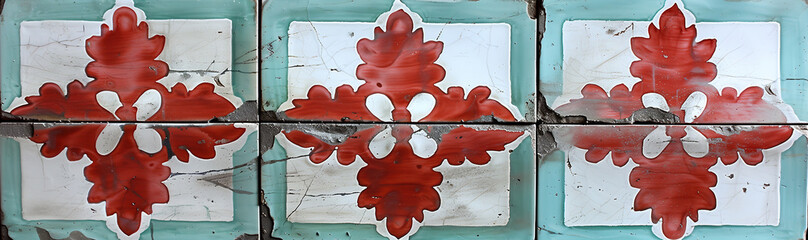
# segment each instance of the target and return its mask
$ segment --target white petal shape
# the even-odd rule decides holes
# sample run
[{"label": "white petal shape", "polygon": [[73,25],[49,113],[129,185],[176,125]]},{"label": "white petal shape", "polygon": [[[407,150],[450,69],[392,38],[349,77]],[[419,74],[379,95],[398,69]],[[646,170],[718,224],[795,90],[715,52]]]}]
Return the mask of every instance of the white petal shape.
[{"label": "white petal shape", "polygon": [[115,114],[117,109],[123,106],[119,98],[118,94],[112,91],[102,91],[96,94],[96,99],[99,105],[106,110],[112,114],[116,119],[120,120]]},{"label": "white petal shape", "polygon": [[103,155],[107,155],[113,151],[119,143],[120,139],[123,134],[122,126],[119,124],[107,124],[101,132],[98,137],[96,141],[96,150],[99,154]]},{"label": "white petal shape", "polygon": [[[162,98],[158,91],[153,89],[149,89],[143,93],[133,105],[137,109],[136,118],[139,121],[144,121],[148,119],[156,113],[161,107]],[[204,104],[203,102],[199,104]]]},{"label": "white petal shape", "polygon": [[657,93],[647,93],[642,96],[642,102],[644,107],[649,108],[647,107],[652,107],[657,108],[668,112],[671,110],[670,109],[664,97],[664,96],[661,95]]},{"label": "white petal shape", "polygon": [[377,158],[382,158],[386,156],[391,153],[395,144],[395,139],[392,135],[392,128],[387,127],[372,138],[369,144],[369,148],[373,156]]},{"label": "white petal shape", "polygon": [[643,155],[647,158],[655,158],[661,154],[665,147],[670,143],[671,137],[666,134],[666,126],[659,126],[655,129],[644,139],[642,148],[643,150]]},{"label": "white petal shape", "polygon": [[415,122],[420,120],[427,116],[434,108],[436,104],[436,99],[431,94],[427,93],[420,93],[415,95],[407,107],[407,109],[411,115],[411,121]]},{"label": "white petal shape", "polygon": [[409,143],[412,147],[415,155],[421,158],[428,158],[435,154],[437,150],[438,146],[436,142],[432,139],[428,137],[425,131],[418,131],[418,127],[413,126],[412,127],[415,132],[410,138]]},{"label": "white petal shape", "polygon": [[133,134],[135,142],[136,142],[139,149],[147,153],[153,154],[159,152],[163,147],[162,139],[157,131],[147,126],[138,125],[136,129]]},{"label": "white petal shape", "polygon": [[709,144],[706,137],[698,131],[691,126],[687,126],[685,129],[686,135],[681,139],[683,146],[684,150],[692,157],[699,158],[706,156],[709,152]]},{"label": "white petal shape", "polygon": [[685,111],[684,122],[689,123],[693,121],[700,116],[706,107],[707,101],[707,96],[703,93],[698,91],[690,94],[683,104],[682,103],[681,109]]},{"label": "white petal shape", "polygon": [[392,101],[385,95],[380,93],[376,93],[371,95],[366,98],[366,106],[372,114],[382,121],[393,121],[392,112],[394,108]]}]

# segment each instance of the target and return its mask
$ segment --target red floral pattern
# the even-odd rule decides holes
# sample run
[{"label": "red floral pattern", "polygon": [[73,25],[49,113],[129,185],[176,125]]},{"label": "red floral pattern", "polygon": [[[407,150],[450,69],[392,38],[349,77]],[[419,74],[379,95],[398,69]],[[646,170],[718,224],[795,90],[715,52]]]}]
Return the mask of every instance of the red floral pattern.
[{"label": "red floral pattern", "polygon": [[413,22],[409,15],[401,9],[389,15],[386,27],[386,32],[379,27],[375,28],[374,39],[361,39],[357,44],[357,50],[361,59],[365,62],[357,67],[356,75],[358,79],[366,81],[354,92],[350,85],[339,86],[333,96],[324,86],[316,85],[309,90],[307,99],[292,99],[294,108],[285,111],[286,116],[297,119],[318,120],[353,120],[380,121],[370,111],[365,104],[367,97],[375,93],[383,94],[391,100],[394,107],[393,114],[393,121],[406,122],[412,121],[410,112],[407,107],[412,99],[419,93],[427,93],[436,98],[436,105],[432,112],[420,121],[467,121],[476,120],[486,116],[491,116],[504,121],[515,121],[513,114],[500,103],[489,98],[491,91],[488,87],[480,86],[471,90],[465,99],[463,87],[449,87],[446,93],[434,85],[443,80],[446,73],[443,67],[434,63],[438,58],[444,47],[443,41],[423,41],[423,29],[419,28],[413,31]]},{"label": "red floral pattern", "polygon": [[[491,92],[488,87],[480,86],[471,90],[465,99],[463,87],[450,87],[446,94],[435,85],[445,77],[445,70],[435,63],[443,49],[444,43],[437,41],[423,41],[423,29],[419,28],[413,31],[413,20],[404,10],[398,10],[389,15],[385,31],[378,26],[375,30],[375,39],[361,39],[357,44],[357,50],[364,63],[357,67],[356,78],[366,81],[354,92],[348,84],[338,87],[333,98],[326,88],[318,85],[309,89],[308,98],[291,100],[295,107],[285,112],[287,116],[299,119],[334,120],[357,120],[380,121],[365,105],[366,98],[375,93],[381,93],[391,99],[394,107],[392,113],[394,121],[411,122],[411,114],[407,109],[409,102],[418,93],[429,93],[437,100],[435,108],[422,121],[467,121],[489,116],[508,121],[515,121],[513,114],[498,102],[488,98]],[[414,220],[421,222],[424,218],[423,210],[434,211],[440,207],[440,196],[434,187],[439,186],[443,178],[442,174],[433,169],[447,160],[449,164],[460,165],[467,159],[475,165],[484,165],[491,161],[487,151],[505,151],[505,145],[518,139],[524,133],[501,130],[481,130],[465,127],[457,127],[442,135],[437,151],[431,157],[423,158],[416,156],[409,141],[414,132],[410,125],[394,125],[391,130],[396,142],[390,154],[379,159],[370,152],[369,141],[385,129],[381,125],[352,133],[343,143],[332,145],[298,130],[283,132],[287,139],[300,147],[313,148],[309,160],[314,163],[321,163],[335,152],[339,163],[345,165],[353,163],[358,155],[367,165],[358,172],[357,181],[365,188],[358,197],[358,207],[375,209],[377,221],[386,220],[387,232],[400,239],[412,230]]]},{"label": "red floral pattern", "polygon": [[[160,109],[148,119],[152,121],[169,120],[200,120],[226,115],[235,109],[233,105],[218,94],[213,93],[213,85],[205,82],[189,92],[180,82],[170,91],[157,81],[167,75],[169,67],[167,63],[155,59],[163,50],[166,37],[158,35],[148,39],[149,28],[146,22],[137,23],[137,16],[133,10],[127,7],[121,7],[114,12],[112,30],[105,24],[101,26],[101,35],[89,38],[86,42],[87,53],[95,60],[86,66],[86,74],[94,79],[84,86],[77,79],[68,84],[66,95],[57,84],[47,83],[40,87],[40,95],[25,98],[28,103],[13,110],[11,114],[44,119],[63,119],[111,121],[119,120],[135,121],[137,110],[134,104],[143,93],[151,89],[158,91],[162,99]],[[96,149],[96,141],[107,124],[82,124],[78,125],[65,125],[36,130],[31,140],[43,144],[40,151],[44,157],[55,157],[65,149],[68,160],[75,161],[86,155],[92,162],[84,171],[87,180],[93,183],[87,199],[91,203],[106,202],[106,215],[116,214],[119,228],[128,236],[138,231],[141,223],[141,213],[152,214],[152,204],[167,203],[170,199],[170,194],[163,182],[170,176],[170,169],[163,165],[173,156],[184,162],[189,162],[189,154],[206,159],[215,157],[214,146],[232,142],[244,134],[246,130],[230,125],[220,125],[176,127],[154,127],[165,145],[157,153],[148,153],[139,149],[134,137],[136,126],[132,124],[122,125],[123,134],[112,152],[107,154],[100,154]],[[112,91],[118,95],[123,106],[115,111],[114,115],[100,106],[95,97],[101,91]]]},{"label": "red floral pattern", "polygon": [[[668,239],[682,238],[687,228],[686,217],[698,222],[698,210],[712,210],[716,208],[716,197],[710,188],[717,185],[717,177],[708,169],[717,163],[719,157],[724,164],[731,164],[737,161],[739,155],[747,165],[757,165],[763,161],[762,150],[773,148],[789,139],[793,130],[787,126],[759,126],[732,134],[724,135],[708,128],[694,127],[696,131],[706,137],[709,145],[709,152],[706,156],[694,157],[686,152],[682,143],[686,134],[684,126],[668,126],[666,133],[671,139],[660,155],[650,159],[642,155],[643,140],[656,128],[652,126],[616,126],[608,128],[582,126],[570,131],[572,145],[587,151],[585,157],[587,161],[595,163],[601,161],[610,151],[614,166],[624,166],[631,158],[638,166],[631,170],[629,178],[632,187],[640,189],[634,201],[634,211],[651,210],[651,221],[656,223],[662,220],[662,232]],[[697,32],[695,25],[686,27],[684,15],[676,4],[661,14],[658,27],[651,24],[648,30],[649,38],[635,37],[631,39],[631,49],[640,60],[633,62],[630,68],[631,75],[641,79],[630,90],[623,84],[614,87],[607,93],[599,85],[587,84],[581,91],[583,98],[573,100],[555,109],[563,114],[582,115],[596,119],[622,119],[630,117],[632,113],[644,107],[642,100],[643,95],[653,93],[663,96],[672,113],[687,122],[685,101],[693,93],[700,92],[708,98],[706,108],[693,119],[692,123],[757,123],[770,121],[779,122],[785,121],[786,117],[778,108],[762,99],[763,91],[760,87],[748,87],[738,95],[738,90],[728,87],[719,92],[715,87],[709,84],[716,77],[718,70],[715,64],[709,62],[718,44],[715,39],[706,39],[695,43]]]}]

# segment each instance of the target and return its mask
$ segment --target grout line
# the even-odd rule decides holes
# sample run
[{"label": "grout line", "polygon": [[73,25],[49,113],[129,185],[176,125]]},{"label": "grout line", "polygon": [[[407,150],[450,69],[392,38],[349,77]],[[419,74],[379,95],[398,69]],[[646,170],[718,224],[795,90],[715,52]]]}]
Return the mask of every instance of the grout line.
[{"label": "grout line", "polygon": [[644,123],[614,123],[596,122],[588,123],[537,123],[537,125],[542,126],[616,126],[614,127],[621,126],[804,126],[808,125],[808,122],[796,123],[775,123],[777,122],[769,123],[724,123],[720,122],[710,123]]}]

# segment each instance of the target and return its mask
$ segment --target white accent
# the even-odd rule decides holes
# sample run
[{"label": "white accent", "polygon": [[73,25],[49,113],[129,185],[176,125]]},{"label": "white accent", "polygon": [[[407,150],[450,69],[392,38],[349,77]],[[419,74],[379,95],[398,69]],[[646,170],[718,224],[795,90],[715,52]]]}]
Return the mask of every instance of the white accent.
[{"label": "white accent", "polygon": [[143,93],[133,105],[137,109],[136,116],[137,121],[144,121],[148,119],[156,113],[161,108],[162,102],[162,98],[159,92],[153,89],[149,89]]},{"label": "white accent", "polygon": [[647,108],[651,107],[663,110],[669,113],[670,109],[665,98],[661,95],[657,93],[653,93],[648,93],[644,94],[641,98],[642,100],[643,106]]},{"label": "white accent", "polygon": [[685,127],[686,135],[680,139],[682,143],[685,151],[689,156],[696,158],[701,158],[705,156],[709,153],[709,143],[706,137],[698,131],[691,126]]},{"label": "white accent", "polygon": [[691,93],[682,105],[681,109],[685,111],[684,122],[689,123],[693,122],[697,118],[700,116],[706,107],[707,103],[707,96],[703,93],[699,91]]},{"label": "white accent", "polygon": [[414,96],[407,107],[407,110],[411,113],[411,122],[416,122],[422,119],[430,114],[433,110],[436,104],[436,100],[435,97],[428,93],[419,93]]},{"label": "white accent", "polygon": [[376,93],[371,95],[366,98],[366,106],[371,113],[379,119],[383,121],[392,121],[393,119],[392,112],[394,109],[393,103],[391,101],[386,95],[380,93]]},{"label": "white accent", "polygon": [[659,23],[660,18],[663,12],[671,7],[676,3],[679,9],[683,13],[685,20],[685,26],[690,26],[696,23],[696,19],[694,15],[686,8],[681,0],[666,0],[664,6],[661,10],[656,13],[652,21],[653,24],[658,27],[660,26]]},{"label": "white accent", "polygon": [[438,144],[432,139],[428,137],[425,131],[417,127],[413,126],[411,128],[415,131],[408,142],[412,146],[413,152],[416,156],[422,158],[428,158],[434,155],[438,148]]},{"label": "white accent", "polygon": [[103,129],[99,135],[96,141],[96,152],[102,155],[107,155],[115,150],[123,134],[122,125],[118,124],[107,124]]},{"label": "white accent", "polygon": [[103,15],[103,23],[107,25],[111,31],[114,29],[113,18],[115,11],[122,7],[126,7],[132,9],[135,13],[137,17],[137,22],[138,24],[146,19],[145,12],[138,8],[134,7],[134,0],[116,0],[116,3],[114,7],[106,11]]},{"label": "white accent", "polygon": [[665,148],[669,144],[671,137],[667,135],[665,126],[659,126],[647,135],[643,141],[642,149],[644,157],[651,159],[655,158],[660,155]]},{"label": "white accent", "polygon": [[102,91],[96,94],[96,100],[100,106],[112,114],[116,119],[120,120],[120,118],[116,115],[115,111],[124,105],[121,102],[117,93],[110,91]]},{"label": "white accent", "polygon": [[137,231],[131,235],[127,236],[119,227],[117,223],[117,213],[112,215],[105,218],[105,222],[107,227],[114,232],[115,232],[119,240],[136,240],[140,239],[140,235],[149,227],[152,217],[144,212],[141,212],[141,218],[140,225]]},{"label": "white accent", "polygon": [[390,154],[393,149],[395,145],[396,139],[392,135],[392,127],[386,127],[386,128],[373,137],[369,143],[369,148],[373,156],[377,158],[381,158],[385,157]]},{"label": "white accent", "polygon": [[162,139],[160,135],[157,131],[146,125],[138,125],[133,134],[134,139],[139,149],[147,153],[153,154],[158,152],[163,148],[163,144]]}]

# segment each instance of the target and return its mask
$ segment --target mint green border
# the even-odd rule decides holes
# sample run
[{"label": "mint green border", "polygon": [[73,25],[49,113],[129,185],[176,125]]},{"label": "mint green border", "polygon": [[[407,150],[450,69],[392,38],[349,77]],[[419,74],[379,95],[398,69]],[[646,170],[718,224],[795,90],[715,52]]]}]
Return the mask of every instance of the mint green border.
[{"label": "mint green border", "polygon": [[[745,239],[801,239],[805,237],[806,225],[806,174],[808,167],[808,153],[806,149],[807,143],[805,137],[801,136],[790,148],[781,155],[780,208],[780,226],[696,226],[691,234],[683,239],[726,239],[730,240]],[[539,167],[538,223],[537,236],[541,239],[593,239],[614,240],[637,239],[658,239],[652,232],[652,226],[606,226],[568,227],[564,225],[564,185],[566,157],[562,151],[556,151],[542,160]]]},{"label": "mint green border", "polygon": [[[684,0],[684,7],[695,15],[697,22],[769,22],[774,21],[780,23],[780,72],[782,96],[783,100],[792,107],[800,119],[808,119],[808,108],[805,95],[808,90],[808,57],[808,30],[808,2],[795,0],[789,1],[778,0],[732,1]],[[562,26],[565,21],[580,20],[606,20],[651,21],[658,11],[664,7],[664,0],[647,1],[625,0],[545,0],[544,4],[547,16],[546,29],[541,43],[539,89],[546,99],[548,104],[552,104],[562,93],[563,77],[562,70]]]},{"label": "mint green border", "polygon": [[[287,100],[288,32],[289,25],[293,21],[354,22],[375,22],[379,15],[392,9],[393,0],[338,1],[332,0],[268,0],[263,9],[263,16],[261,20],[261,57],[262,61],[261,66],[262,79],[261,84],[263,111],[274,111]],[[508,23],[511,27],[511,80],[512,102],[525,117],[528,122],[535,121],[535,111],[532,105],[535,101],[536,83],[536,21],[527,17],[527,3],[520,1],[491,0],[485,1],[445,1],[403,0],[402,2],[414,12],[420,15],[425,23]]]},{"label": "mint green border", "polygon": [[[141,234],[140,239],[186,239],[190,240],[207,239],[212,237],[224,239],[234,239],[243,234],[258,234],[259,227],[257,181],[258,168],[255,164],[258,153],[257,142],[258,135],[257,130],[248,136],[245,145],[233,155],[233,165],[249,164],[248,166],[236,169],[233,178],[233,188],[239,190],[250,192],[249,194],[233,193],[234,221],[228,222],[211,222],[169,221],[151,220],[149,227]],[[117,235],[107,228],[105,221],[93,220],[70,221],[66,220],[50,220],[28,221],[23,219],[21,215],[21,185],[20,154],[19,143],[13,139],[2,137],[0,141],[0,164],[2,164],[0,180],[2,185],[2,207],[5,217],[2,224],[8,227],[9,234],[12,239],[39,239],[35,227],[43,228],[49,231],[52,237],[58,239],[65,238],[73,231],[79,231],[87,237],[95,239],[117,239]]]},{"label": "mint green border", "polygon": [[[409,239],[530,239],[534,238],[536,182],[536,161],[533,149],[534,140],[530,135],[511,153],[510,178],[510,219],[506,226],[486,227],[431,226],[423,226]],[[280,161],[271,164],[263,165],[261,170],[263,195],[270,208],[270,214],[274,222],[271,236],[283,239],[387,239],[378,233],[374,224],[322,224],[289,222],[286,218],[286,161]],[[288,158],[285,151],[275,140],[274,147],[262,154],[263,162]],[[287,160],[289,161],[308,161],[307,157]],[[272,124],[276,127],[293,126],[288,124]],[[529,126],[524,130],[532,131],[535,127]],[[263,123],[261,127],[267,126]]]},{"label": "mint green border", "polygon": [[[203,1],[189,0],[173,0],[169,1],[153,0],[135,0],[135,7],[142,9],[146,14],[148,20],[173,19],[209,19],[226,18],[232,21],[232,79],[234,94],[244,101],[257,100],[257,60],[251,61],[257,48],[256,2],[252,0],[207,0]],[[5,2],[0,19],[0,52],[2,52],[2,62],[0,62],[0,76],[2,109],[7,109],[10,105],[12,100],[20,96],[20,40],[19,29],[21,21],[64,20],[103,21],[102,15],[116,4],[114,0],[79,0],[67,1],[45,0],[10,0]]]}]

